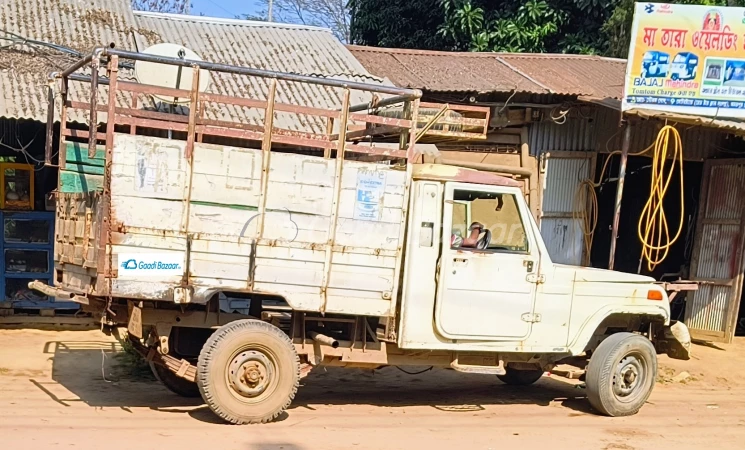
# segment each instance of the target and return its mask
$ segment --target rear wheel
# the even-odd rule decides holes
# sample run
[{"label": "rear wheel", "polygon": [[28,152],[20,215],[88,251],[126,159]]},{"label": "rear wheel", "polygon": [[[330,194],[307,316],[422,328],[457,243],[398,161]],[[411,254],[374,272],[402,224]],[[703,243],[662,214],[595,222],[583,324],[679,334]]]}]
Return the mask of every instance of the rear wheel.
[{"label": "rear wheel", "polygon": [[586,374],[586,384],[588,399],[593,407],[602,414],[609,416],[626,416],[636,414],[648,399],[651,394],[657,374],[657,361],[655,349],[647,337],[630,333],[616,333],[602,341],[591,357]]},{"label": "rear wheel", "polygon": [[155,377],[159,381],[169,390],[174,393],[183,397],[192,398],[200,397],[200,393],[196,383],[180,377],[178,376],[167,368],[157,364],[150,362],[150,367]]},{"label": "rear wheel", "polygon": [[293,345],[288,336],[275,326],[258,320],[240,320],[228,324],[218,329],[207,341],[200,354],[197,369],[197,384],[204,400],[214,413],[223,419],[234,424],[263,423],[274,420],[289,406],[295,395],[299,382],[299,360]]},{"label": "rear wheel", "polygon": [[506,367],[506,375],[497,375],[499,380],[509,385],[523,386],[530,385],[538,381],[543,375],[544,371],[540,369],[524,370],[516,370],[509,367]]}]

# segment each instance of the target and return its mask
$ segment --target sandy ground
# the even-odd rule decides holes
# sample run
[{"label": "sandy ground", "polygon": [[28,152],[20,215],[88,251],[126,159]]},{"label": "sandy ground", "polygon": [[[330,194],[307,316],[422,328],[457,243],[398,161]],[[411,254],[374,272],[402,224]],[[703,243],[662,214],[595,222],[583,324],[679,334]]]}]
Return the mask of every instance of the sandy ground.
[{"label": "sandy ground", "polygon": [[[145,381],[117,356],[118,344],[97,330],[78,331],[0,330],[0,448],[9,450],[65,448],[86,449],[194,449],[198,448],[303,450],[308,449],[574,449],[628,450],[647,449],[745,449],[745,379],[740,371],[745,367],[745,339],[723,348],[696,346],[696,359],[685,363],[662,358],[660,380],[648,404],[633,418],[605,418],[592,414],[581,389],[556,377],[545,377],[533,387],[517,389],[502,384],[491,376],[465,375],[451,371],[435,370],[411,376],[391,367],[377,371],[329,370],[317,369],[306,379],[289,411],[277,423],[255,426],[233,426],[220,423],[200,401],[177,397],[155,382]],[[671,380],[683,370],[691,375],[684,383]]]}]

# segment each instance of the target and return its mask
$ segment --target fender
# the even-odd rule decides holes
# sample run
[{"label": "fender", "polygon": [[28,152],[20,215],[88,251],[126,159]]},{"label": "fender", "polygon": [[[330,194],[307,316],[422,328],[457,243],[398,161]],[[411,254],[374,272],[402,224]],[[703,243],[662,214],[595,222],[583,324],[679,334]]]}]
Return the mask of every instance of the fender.
[{"label": "fender", "polygon": [[612,315],[617,314],[623,314],[636,316],[655,317],[661,318],[666,326],[670,324],[670,314],[668,309],[660,305],[606,305],[598,310],[586,319],[579,331],[574,337],[570,336],[568,348],[573,355],[577,355],[582,353],[599,325],[606,319]]}]

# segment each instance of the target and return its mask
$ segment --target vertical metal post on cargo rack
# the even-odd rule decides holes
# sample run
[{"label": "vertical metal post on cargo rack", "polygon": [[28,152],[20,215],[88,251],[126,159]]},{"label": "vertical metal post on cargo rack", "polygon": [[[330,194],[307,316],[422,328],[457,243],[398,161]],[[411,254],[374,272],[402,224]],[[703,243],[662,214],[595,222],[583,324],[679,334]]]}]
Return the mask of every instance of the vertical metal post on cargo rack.
[{"label": "vertical metal post on cargo rack", "polygon": [[[107,294],[111,295],[111,279],[114,275],[114,266],[111,252],[107,252],[107,247],[111,241],[111,216],[110,212],[111,204],[111,166],[113,158],[113,146],[116,118],[116,98],[118,79],[118,56],[112,55],[108,62],[109,81],[108,86],[107,124],[106,131],[104,167],[104,187],[103,206],[104,214],[100,228],[98,239],[97,272],[104,273],[107,280]],[[89,131],[94,138],[93,142],[94,146],[92,156],[89,139],[89,157],[94,159],[97,148],[95,139],[97,126],[92,124]],[[98,62],[98,57],[93,60]]]},{"label": "vertical metal post on cargo rack", "polygon": [[407,154],[407,158],[408,162],[415,162],[414,159],[416,157],[416,153],[415,148],[417,135],[418,117],[420,99],[416,97],[410,104],[410,113],[411,127],[409,131],[408,145]]},{"label": "vertical metal post on cargo rack", "polygon": [[338,142],[335,163],[335,169],[334,188],[332,202],[332,208],[329,233],[326,245],[324,265],[324,274],[321,287],[321,293],[323,297],[323,302],[320,310],[322,313],[326,311],[328,295],[327,291],[330,277],[333,249],[335,242],[341,193],[343,169],[345,154],[345,147],[349,113],[350,101],[350,89],[345,87],[344,92],[342,105],[339,118],[339,125]]},{"label": "vertical metal post on cargo rack", "polygon": [[[131,95],[131,108],[136,110],[137,108],[138,110],[138,93],[132,90]],[[130,134],[132,135],[136,135],[136,125],[132,124],[130,126]]]},{"label": "vertical metal post on cargo rack", "polygon": [[188,119],[187,137],[185,151],[185,156],[188,161],[192,160],[195,138],[195,131],[196,121],[199,99],[199,87],[200,67],[197,65],[192,65],[193,77],[190,92],[189,112]]},{"label": "vertical metal post on cargo rack", "polygon": [[118,56],[115,55],[111,57],[109,63],[109,83],[108,94],[107,117],[106,140],[105,147],[107,154],[113,150],[113,138],[115,129],[116,99],[118,72]]},{"label": "vertical metal post on cargo rack", "polygon": [[626,168],[630,144],[630,138],[631,128],[628,120],[624,125],[624,133],[623,138],[620,164],[619,169],[613,220],[612,225],[612,230],[610,246],[610,251],[608,269],[613,271],[620,220],[621,205],[625,180]]},{"label": "vertical metal post on cargo rack", "polygon": [[[61,101],[60,126],[60,131],[58,155],[58,165],[60,169],[64,169],[66,166],[66,140],[67,104],[69,84],[67,78],[63,76],[61,79]],[[58,177],[60,176],[58,171]]]},{"label": "vertical metal post on cargo rack", "polygon": [[265,111],[264,124],[264,130],[262,138],[262,166],[260,180],[260,193],[258,209],[257,226],[257,239],[261,239],[263,236],[267,198],[269,173],[272,142],[272,134],[277,83],[277,79],[272,79],[270,84]]},{"label": "vertical metal post on cargo rack", "polygon": [[[417,130],[418,114],[420,99],[418,98],[412,101],[406,101],[404,104],[404,113],[403,117],[410,120],[410,128],[408,134],[403,129],[400,138],[399,146],[400,150],[407,149],[407,180],[411,180],[412,170],[411,164],[416,154],[414,149],[416,144],[417,136]],[[403,251],[403,243],[405,235],[407,211],[409,206],[410,184],[407,182],[404,188],[403,208],[399,238],[399,243],[396,251],[398,257]],[[391,292],[389,315],[394,315],[396,310],[398,285],[402,268],[400,261],[396,266],[394,273],[394,281],[393,288]],[[395,321],[393,317],[388,317],[386,321],[385,330],[385,334],[388,339],[392,339],[396,332],[395,325]],[[366,339],[363,343],[363,349],[366,345]],[[363,329],[363,334],[366,338],[366,333]]]},{"label": "vertical metal post on cargo rack", "polygon": [[47,97],[48,103],[45,148],[45,165],[51,165],[53,132],[54,122],[54,87],[55,79],[48,79],[48,93]]},{"label": "vertical metal post on cargo rack", "polygon": [[89,129],[88,152],[88,158],[94,158],[95,156],[97,141],[98,117],[97,118],[98,89],[98,85],[100,58],[97,53],[91,60],[91,77],[90,86],[91,90],[90,105],[90,122]]},{"label": "vertical metal post on cargo rack", "polygon": [[189,234],[190,212],[191,201],[194,170],[194,145],[195,139],[196,119],[199,107],[199,81],[201,68],[197,65],[192,65],[192,83],[190,89],[188,122],[185,152],[186,164],[188,168],[188,173],[187,184],[185,188],[184,209],[183,228],[186,235],[186,246],[185,265],[184,272],[182,276],[182,285],[187,286],[189,282],[191,262],[192,235]]}]

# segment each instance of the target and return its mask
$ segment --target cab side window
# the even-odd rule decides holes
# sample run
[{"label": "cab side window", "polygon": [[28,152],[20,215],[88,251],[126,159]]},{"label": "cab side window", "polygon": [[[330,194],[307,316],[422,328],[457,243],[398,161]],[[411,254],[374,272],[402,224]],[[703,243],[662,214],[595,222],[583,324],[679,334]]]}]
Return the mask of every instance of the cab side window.
[{"label": "cab side window", "polygon": [[451,236],[451,248],[460,250],[506,252],[527,252],[529,247],[526,232],[515,195],[462,190],[455,190],[454,194]]}]

